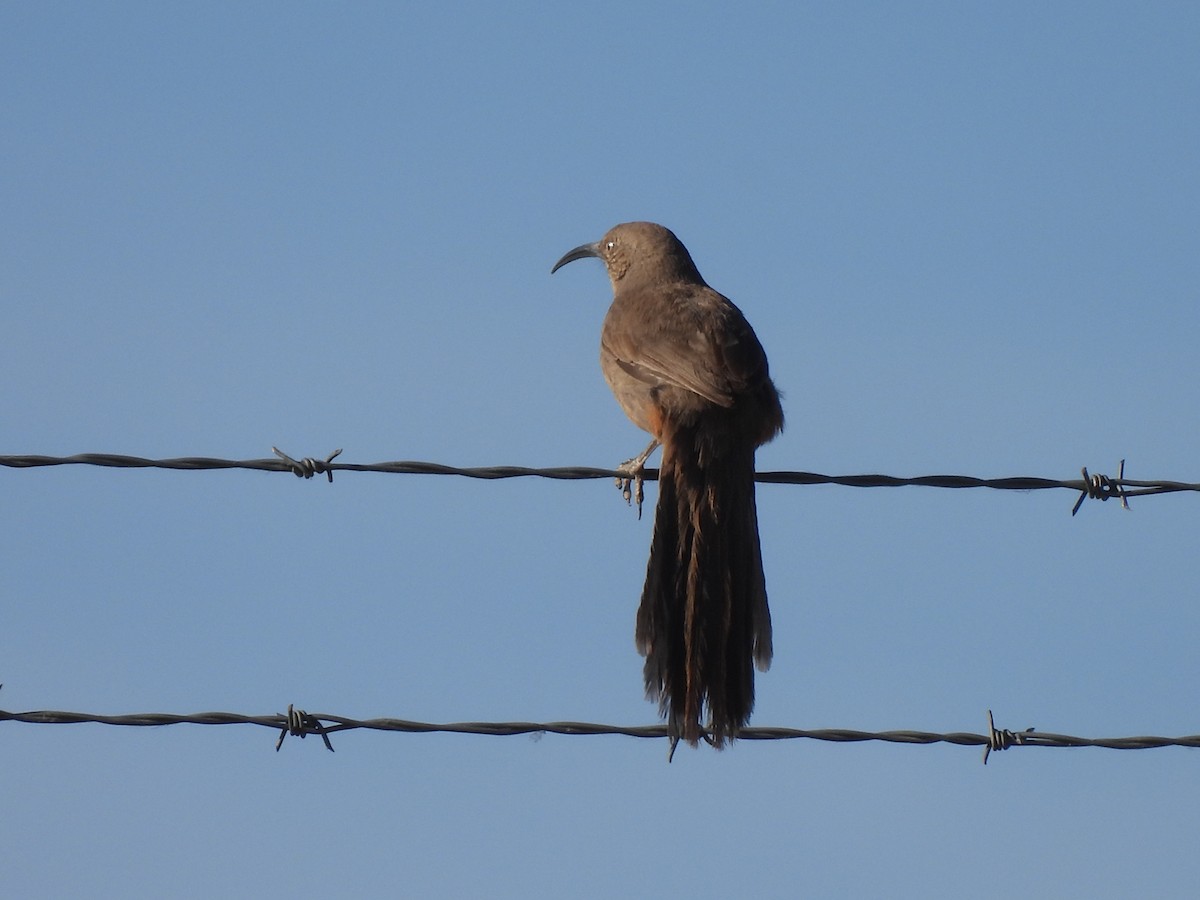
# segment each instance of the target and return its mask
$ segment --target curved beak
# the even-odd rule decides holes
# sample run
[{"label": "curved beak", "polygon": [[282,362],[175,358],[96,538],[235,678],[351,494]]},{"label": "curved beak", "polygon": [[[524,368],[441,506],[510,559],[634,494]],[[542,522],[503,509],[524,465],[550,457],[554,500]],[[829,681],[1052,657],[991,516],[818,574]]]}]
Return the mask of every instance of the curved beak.
[{"label": "curved beak", "polygon": [[560,268],[570,262],[587,257],[592,257],[601,258],[598,242],[581,245],[571,250],[567,253],[555,263],[551,270],[551,275]]}]

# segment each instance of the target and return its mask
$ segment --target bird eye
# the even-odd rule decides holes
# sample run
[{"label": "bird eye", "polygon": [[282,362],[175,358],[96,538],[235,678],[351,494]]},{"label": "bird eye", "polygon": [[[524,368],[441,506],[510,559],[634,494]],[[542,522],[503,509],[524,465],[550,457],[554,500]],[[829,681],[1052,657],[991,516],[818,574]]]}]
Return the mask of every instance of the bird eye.
[{"label": "bird eye", "polygon": [[606,249],[610,251],[615,247],[615,241],[611,240],[606,243]]}]

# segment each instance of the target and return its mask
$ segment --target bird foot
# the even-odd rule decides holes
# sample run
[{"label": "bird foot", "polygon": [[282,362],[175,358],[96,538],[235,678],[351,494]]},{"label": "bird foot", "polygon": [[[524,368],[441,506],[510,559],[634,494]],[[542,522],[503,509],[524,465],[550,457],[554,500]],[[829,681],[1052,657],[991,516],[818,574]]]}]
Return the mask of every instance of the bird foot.
[{"label": "bird foot", "polygon": [[632,500],[636,499],[639,520],[641,519],[644,494],[643,488],[644,476],[644,465],[647,460],[660,445],[657,439],[652,441],[640,455],[622,463],[616,470],[619,474],[615,482],[627,504],[631,504]]},{"label": "bird foot", "polygon": [[622,474],[615,479],[615,484],[621,491],[623,497],[628,505],[632,505],[632,501],[636,499],[639,521],[642,515],[642,508],[644,497],[644,457],[636,457],[622,463],[616,470]]}]

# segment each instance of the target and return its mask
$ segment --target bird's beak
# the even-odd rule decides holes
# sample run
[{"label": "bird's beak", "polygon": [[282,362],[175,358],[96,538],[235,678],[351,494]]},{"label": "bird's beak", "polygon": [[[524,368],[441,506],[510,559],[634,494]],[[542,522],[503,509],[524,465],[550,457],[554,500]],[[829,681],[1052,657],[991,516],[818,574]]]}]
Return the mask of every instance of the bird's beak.
[{"label": "bird's beak", "polygon": [[551,270],[551,275],[560,268],[570,262],[587,257],[592,257],[601,258],[601,255],[598,242],[581,245],[571,250],[567,253],[555,263]]}]

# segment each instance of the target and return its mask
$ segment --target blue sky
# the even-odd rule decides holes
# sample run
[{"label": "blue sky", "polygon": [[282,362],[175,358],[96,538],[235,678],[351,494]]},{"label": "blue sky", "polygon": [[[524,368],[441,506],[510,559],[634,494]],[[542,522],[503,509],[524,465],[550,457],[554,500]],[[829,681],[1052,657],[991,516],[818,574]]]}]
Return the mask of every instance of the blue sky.
[{"label": "blue sky", "polygon": [[[900,4],[604,5],[7,4],[0,8],[0,300],[0,454],[107,452],[152,456],[321,456],[340,446],[348,463],[414,458],[456,465],[614,465],[645,446],[606,390],[596,352],[610,288],[598,262],[548,273],[559,255],[624,220],[653,219],[677,232],[709,282],[740,304],[760,336],[785,399],[788,430],[759,454],[759,468],[849,473],[1077,476],[1079,469],[1198,481],[1196,339],[1200,331],[1200,12],[1191,4]],[[253,728],[8,725],[0,728],[5,896],[231,897],[294,892],[359,896],[926,895],[1187,895],[1198,881],[1195,751],[1014,750],[982,766],[974,748],[772,742],[679,752],[669,767],[661,740],[344,733],[326,750]],[[344,473],[331,485],[278,473],[0,468],[0,708],[97,712],[316,711],[363,717],[654,723],[631,634],[650,535],[607,482],[507,481]],[[755,725],[981,732],[991,707],[1000,726],[1093,736],[1197,734],[1196,498],[1182,494],[1071,509],[1073,494],[761,486],[758,503],[777,654],[759,685]]]}]

